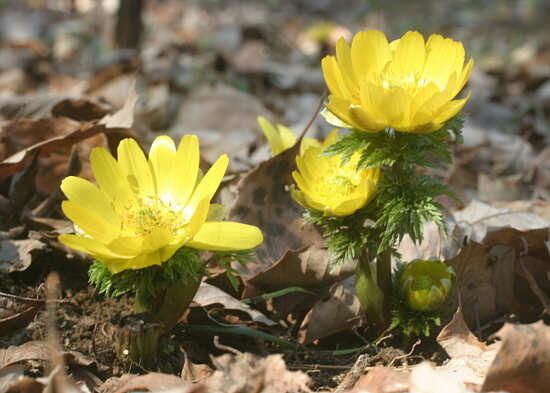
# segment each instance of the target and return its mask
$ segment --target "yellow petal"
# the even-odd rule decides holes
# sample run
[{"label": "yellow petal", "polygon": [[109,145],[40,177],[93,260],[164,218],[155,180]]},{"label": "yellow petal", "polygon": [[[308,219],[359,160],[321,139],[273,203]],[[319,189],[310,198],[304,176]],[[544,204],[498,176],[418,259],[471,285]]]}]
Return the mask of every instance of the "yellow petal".
[{"label": "yellow petal", "polygon": [[128,202],[134,199],[134,195],[129,184],[115,159],[104,148],[94,148],[90,156],[91,167],[95,178],[100,188],[111,200],[116,208],[124,209]]},{"label": "yellow petal", "polygon": [[220,156],[204,176],[196,188],[187,207],[185,209],[185,213],[188,217],[193,214],[196,207],[199,202],[205,199],[210,201],[216,192],[223,178],[229,162],[228,156],[224,154],[225,155]]},{"label": "yellow petal", "polygon": [[355,127],[356,126],[353,121],[350,114],[350,109],[351,103],[349,100],[341,98],[335,95],[329,95],[329,101],[326,105],[326,108],[335,116],[343,122],[347,124],[351,127]]},{"label": "yellow petal", "polygon": [[184,135],[181,140],[176,155],[174,174],[174,191],[176,200],[183,205],[187,203],[195,188],[198,178],[200,159],[199,141],[196,135]]},{"label": "yellow petal", "polygon": [[125,260],[121,260],[111,259],[102,261],[110,271],[111,273],[115,274],[125,270],[136,270],[155,265],[160,265],[163,261],[160,256],[159,251],[155,251],[150,253],[145,254],[141,254],[134,258]]},{"label": "yellow petal", "polygon": [[108,221],[96,213],[93,209],[93,205],[88,208],[70,201],[62,201],[62,209],[64,213],[72,222],[80,227],[85,233],[103,243],[108,243],[117,236],[120,231],[119,227]]},{"label": "yellow petal", "polygon": [[221,251],[244,250],[253,248],[259,245],[263,240],[263,236],[259,228],[254,226],[235,222],[206,222],[195,236],[187,245],[193,248],[217,251]]},{"label": "yellow petal", "polygon": [[339,65],[343,80],[346,85],[347,89],[352,92],[357,89],[357,80],[355,76],[355,72],[352,65],[351,53],[351,49],[348,43],[344,38],[340,38],[337,42],[336,49],[336,58]]},{"label": "yellow petal", "polygon": [[108,259],[121,259],[128,258],[128,256],[117,254],[100,242],[94,239],[71,234],[61,234],[58,239],[61,243],[72,249],[89,254],[93,257],[103,262]]},{"label": "yellow petal", "polygon": [[[308,178],[305,178],[301,173],[297,171],[292,171],[292,176],[296,184],[300,190],[306,194],[312,194],[313,190],[309,183]],[[315,177],[310,180],[315,180]]]},{"label": "yellow petal", "polygon": [[424,67],[425,59],[425,45],[423,36],[419,33],[415,31],[409,31],[403,36],[402,36],[397,45],[390,68],[390,72],[399,77],[403,78],[409,76],[419,76]]},{"label": "yellow petal", "polygon": [[93,210],[102,218],[114,226],[119,227],[120,223],[118,216],[115,213],[110,202],[107,198],[106,195],[93,184],[85,179],[73,176],[70,176],[63,179],[60,187],[67,198],[71,201],[83,206],[93,207]]},{"label": "yellow petal", "polygon": [[260,115],[257,120],[264,135],[265,136],[272,151],[272,155],[274,156],[278,154],[284,150],[284,147],[281,138],[274,125],[265,118]]},{"label": "yellow petal", "polygon": [[315,174],[318,173],[318,168],[312,168],[311,165],[311,160],[304,160],[304,157],[300,156],[296,156],[296,165],[301,175],[305,177],[310,179],[314,179],[315,178]]},{"label": "yellow petal", "polygon": [[442,123],[452,118],[462,109],[469,98],[472,92],[469,92],[466,98],[451,101],[442,108],[436,115],[433,121],[437,123]]},{"label": "yellow petal", "polygon": [[313,138],[303,138],[300,147],[300,155],[302,155],[310,148],[320,147],[320,142],[317,140]]},{"label": "yellow petal", "polygon": [[474,63],[473,59],[470,59],[464,68],[462,72],[460,80],[457,86],[456,93],[457,94],[459,93],[468,81],[472,72]]},{"label": "yellow petal", "polygon": [[152,231],[143,237],[143,241],[142,250],[146,253],[152,252],[160,249],[170,243],[173,239],[173,235],[171,231],[167,228],[162,227],[158,227],[153,229]]},{"label": "yellow petal", "polygon": [[157,196],[165,202],[169,202],[175,200],[175,196],[176,192],[175,187],[175,180],[174,171],[176,155],[176,149],[173,140],[167,136],[158,136],[153,142],[149,154],[149,163],[155,183]]},{"label": "yellow petal", "polygon": [[327,56],[322,59],[322,69],[325,80],[330,91],[333,94],[343,98],[352,98],[352,91],[349,90],[345,82],[340,69],[338,62],[334,56]]},{"label": "yellow petal", "polygon": [[331,208],[331,212],[336,216],[347,216],[352,214],[359,209],[363,207],[366,203],[366,196],[361,196],[356,198],[344,200],[335,206]]},{"label": "yellow petal", "polygon": [[352,62],[356,77],[360,83],[376,74],[381,72],[384,68],[387,62],[391,60],[391,54],[388,42],[385,36],[382,32],[375,30],[370,30],[356,34],[352,42],[351,51]]},{"label": "yellow petal", "polygon": [[451,75],[461,71],[464,63],[464,48],[462,44],[451,39],[442,37],[443,36],[435,34],[430,36],[426,45],[426,61],[422,75],[422,79],[434,81],[442,89],[446,86]]},{"label": "yellow petal", "polygon": [[121,255],[128,257],[134,257],[142,253],[143,247],[143,237],[132,237],[122,236],[114,239],[106,245],[112,252],[116,254]]},{"label": "yellow petal", "polygon": [[179,249],[187,244],[199,230],[205,222],[209,211],[209,201],[205,199],[205,200],[199,202],[198,206],[190,220],[183,230],[181,234],[172,238],[171,242],[163,247],[159,250],[161,259],[164,261],[168,259]]},{"label": "yellow petal", "polygon": [[[331,130],[322,143],[321,146],[322,149],[326,149],[327,147],[332,145],[338,141],[339,137],[339,129],[335,128]],[[318,152],[321,154],[322,150]]]},{"label": "yellow petal", "polygon": [[185,241],[189,240],[199,231],[202,226],[206,221],[208,215],[209,209],[209,205],[210,199],[206,198],[198,202],[191,218],[185,228]]},{"label": "yellow petal", "polygon": [[326,107],[322,109],[321,114],[326,121],[330,124],[337,127],[346,128],[352,128],[353,126],[344,122],[336,116],[329,110]]},{"label": "yellow petal", "polygon": [[118,163],[122,171],[126,176],[128,182],[136,194],[147,196],[151,196],[155,194],[155,189],[152,175],[145,155],[136,141],[131,138],[126,138],[119,143],[117,151],[118,159]]},{"label": "yellow petal", "polygon": [[277,125],[277,130],[280,136],[281,143],[282,145],[282,149],[280,152],[284,151],[292,147],[296,143],[297,137],[291,129],[282,125]]},{"label": "yellow petal", "polygon": [[351,107],[350,110],[350,115],[353,121],[357,128],[363,131],[371,133],[375,133],[380,131],[384,129],[386,125],[377,121],[377,119],[370,115],[364,107]]}]

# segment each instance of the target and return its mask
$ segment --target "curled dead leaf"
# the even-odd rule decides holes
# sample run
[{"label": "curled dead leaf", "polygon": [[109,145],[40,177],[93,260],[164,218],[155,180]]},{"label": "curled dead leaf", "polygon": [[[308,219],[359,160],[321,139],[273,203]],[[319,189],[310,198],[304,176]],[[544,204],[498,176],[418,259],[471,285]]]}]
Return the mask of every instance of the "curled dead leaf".
[{"label": "curled dead leaf", "polygon": [[550,386],[550,341],[550,327],[540,321],[535,323],[526,325],[518,325],[506,324],[496,335],[503,339],[502,345],[490,367],[482,387],[482,391],[501,390],[517,393],[537,393],[546,392]]}]

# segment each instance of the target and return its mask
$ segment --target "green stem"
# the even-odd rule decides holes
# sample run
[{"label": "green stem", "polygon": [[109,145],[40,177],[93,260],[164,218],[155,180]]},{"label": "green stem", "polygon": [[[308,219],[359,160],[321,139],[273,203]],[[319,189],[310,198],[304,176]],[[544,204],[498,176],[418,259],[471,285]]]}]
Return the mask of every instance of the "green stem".
[{"label": "green stem", "polygon": [[137,314],[145,312],[149,314],[152,319],[162,324],[165,332],[170,331],[184,314],[199,288],[201,280],[198,278],[195,280],[190,280],[185,284],[178,282],[173,282],[164,290],[157,292],[155,299],[138,291],[136,295],[134,310]]},{"label": "green stem", "polygon": [[370,260],[367,249],[365,249],[360,256],[356,271],[356,292],[362,308],[366,314],[368,319],[371,318],[373,323],[380,328],[384,326],[386,321],[386,317],[384,311],[384,294],[378,285],[370,267]]},{"label": "green stem", "polygon": [[389,316],[390,302],[392,294],[393,284],[392,286],[391,265],[391,250],[387,249],[379,254],[377,257],[377,282],[379,287],[382,291],[384,295],[384,301],[383,308],[384,320],[388,320]]},{"label": "green stem", "polygon": [[200,277],[194,280],[190,280],[185,284],[179,281],[173,281],[164,289],[157,292],[155,297],[138,290],[136,294],[134,310],[138,314],[132,317],[138,321],[124,326],[118,338],[119,358],[124,361],[129,359],[133,362],[144,365],[151,365],[156,363],[158,344],[160,337],[170,331],[184,314],[198,290],[201,281]]}]

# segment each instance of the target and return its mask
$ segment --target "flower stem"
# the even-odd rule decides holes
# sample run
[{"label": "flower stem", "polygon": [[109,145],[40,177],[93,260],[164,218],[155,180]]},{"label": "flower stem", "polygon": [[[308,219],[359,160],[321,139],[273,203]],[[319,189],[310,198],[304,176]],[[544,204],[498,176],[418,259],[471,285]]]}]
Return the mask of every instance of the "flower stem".
[{"label": "flower stem", "polygon": [[201,281],[200,277],[185,283],[178,281],[171,282],[166,289],[158,290],[153,298],[147,293],[138,290],[136,294],[134,310],[140,323],[125,324],[119,337],[119,356],[123,361],[128,359],[139,364],[154,364],[156,360],[158,347],[158,341],[160,337],[170,331],[184,314],[199,288]]},{"label": "flower stem", "polygon": [[183,284],[181,281],[173,282],[165,289],[158,291],[153,299],[140,291],[137,292],[135,302],[134,311],[137,313],[147,313],[156,321],[162,324],[165,332],[170,331],[184,314],[195,295],[198,290],[201,280],[198,278]]},{"label": "flower stem", "polygon": [[391,250],[387,249],[377,255],[377,282],[379,287],[384,295],[384,301],[383,308],[384,320],[388,320],[389,316],[390,302],[393,286],[392,287],[391,264]]},{"label": "flower stem", "polygon": [[361,254],[359,258],[359,262],[356,269],[356,293],[359,299],[361,306],[368,318],[372,318],[375,325],[381,328],[385,325],[386,318],[384,312],[385,296],[381,289],[378,285],[374,276],[372,273],[368,251],[365,249]]}]

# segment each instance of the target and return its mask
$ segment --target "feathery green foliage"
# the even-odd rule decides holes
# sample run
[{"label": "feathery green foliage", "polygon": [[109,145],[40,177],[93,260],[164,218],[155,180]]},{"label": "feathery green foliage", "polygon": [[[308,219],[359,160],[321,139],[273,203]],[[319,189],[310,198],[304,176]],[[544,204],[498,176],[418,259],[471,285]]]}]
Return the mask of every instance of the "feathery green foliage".
[{"label": "feathery green foliage", "polygon": [[185,285],[193,281],[200,280],[207,274],[206,267],[210,262],[216,261],[226,272],[228,278],[233,286],[237,289],[239,284],[238,273],[231,265],[234,260],[245,267],[247,263],[256,261],[253,250],[245,250],[226,252],[215,252],[206,262],[200,259],[199,250],[186,247],[182,247],[168,260],[160,265],[152,266],[136,270],[125,270],[117,274],[112,274],[102,262],[96,261],[89,267],[89,283],[97,288],[99,293],[108,296],[116,297],[124,294],[141,292],[146,297],[154,297],[158,290],[166,287],[168,282],[180,282]]},{"label": "feathery green foliage", "polygon": [[398,132],[393,129],[389,129],[376,133],[369,133],[353,130],[338,141],[324,150],[323,155],[335,155],[342,154],[342,162],[345,163],[349,161],[354,153],[358,151],[362,152],[358,164],[358,169],[363,169],[369,167],[378,167],[399,165],[405,167],[412,165],[419,165],[429,167],[436,167],[438,161],[451,162],[452,158],[451,143],[461,143],[462,139],[461,131],[463,120],[462,116],[458,116],[446,122],[440,130],[427,134],[419,134]]},{"label": "feathery green foliage", "polygon": [[89,267],[89,282],[98,289],[99,293],[108,296],[116,297],[129,292],[135,293],[139,291],[149,296],[153,297],[157,291],[157,286],[165,287],[167,282],[180,282],[184,285],[192,281],[200,280],[206,272],[205,267],[205,263],[200,259],[198,250],[186,247],[183,247],[175,253],[173,257],[160,265],[157,265],[135,270],[125,270],[116,274],[112,274],[103,263],[96,261]]},{"label": "feathery green foliage", "polygon": [[317,225],[321,228],[327,247],[333,258],[333,262],[334,266],[338,266],[348,261],[357,259],[364,249],[375,249],[377,236],[376,229],[371,225],[375,223],[372,219],[373,213],[368,207],[359,210],[350,216],[342,217],[327,217],[321,212],[311,209],[306,209],[303,217],[305,222]]}]

